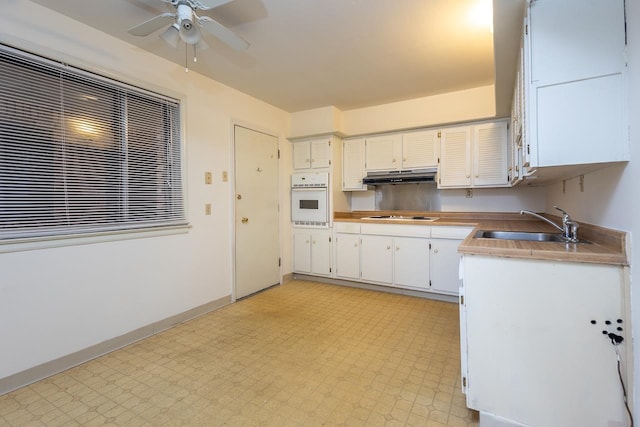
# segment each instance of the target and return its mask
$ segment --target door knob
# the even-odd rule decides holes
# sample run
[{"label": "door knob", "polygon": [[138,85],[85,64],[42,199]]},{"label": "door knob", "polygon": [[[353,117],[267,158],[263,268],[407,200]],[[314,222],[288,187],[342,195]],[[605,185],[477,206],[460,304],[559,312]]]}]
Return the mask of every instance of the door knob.
[{"label": "door knob", "polygon": [[242,223],[246,223],[250,220],[246,217],[242,217],[241,221]]}]

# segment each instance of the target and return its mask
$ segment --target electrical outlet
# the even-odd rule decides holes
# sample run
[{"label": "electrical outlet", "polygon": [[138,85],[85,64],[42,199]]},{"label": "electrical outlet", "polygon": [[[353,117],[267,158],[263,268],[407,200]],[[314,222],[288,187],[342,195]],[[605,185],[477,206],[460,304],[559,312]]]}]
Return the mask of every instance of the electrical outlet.
[{"label": "electrical outlet", "polygon": [[205,215],[211,215],[211,205],[212,204],[209,203],[205,204]]},{"label": "electrical outlet", "polygon": [[471,189],[466,189],[465,192],[465,197],[468,198],[472,198],[473,196],[473,190]]},{"label": "electrical outlet", "polygon": [[212,184],[212,173],[208,171],[206,172],[205,173],[205,184]]},{"label": "electrical outlet", "polygon": [[227,171],[223,171],[222,174],[222,181],[224,182],[228,182],[228,173]]}]

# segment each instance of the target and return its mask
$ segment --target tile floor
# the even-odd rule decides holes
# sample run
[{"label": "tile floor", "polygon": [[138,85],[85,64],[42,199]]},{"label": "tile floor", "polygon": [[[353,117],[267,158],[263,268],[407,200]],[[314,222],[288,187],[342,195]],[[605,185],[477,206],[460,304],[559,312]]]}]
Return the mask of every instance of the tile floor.
[{"label": "tile floor", "polygon": [[477,426],[477,414],[467,409],[459,385],[459,341],[457,304],[311,282],[293,281],[276,287],[54,376],[0,397],[0,426],[91,426],[95,425],[146,426]]}]

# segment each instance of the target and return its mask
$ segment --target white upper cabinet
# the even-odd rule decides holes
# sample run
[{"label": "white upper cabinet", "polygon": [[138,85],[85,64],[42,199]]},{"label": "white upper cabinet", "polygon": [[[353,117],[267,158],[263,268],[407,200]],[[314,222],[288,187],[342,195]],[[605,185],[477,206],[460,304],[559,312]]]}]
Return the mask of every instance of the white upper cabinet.
[{"label": "white upper cabinet", "polygon": [[437,130],[429,130],[425,131],[421,131],[402,134],[402,169],[416,169],[430,167],[437,167],[438,162],[438,151],[439,143]]},{"label": "white upper cabinet", "polygon": [[506,122],[497,122],[495,123],[489,123],[473,126],[473,179],[472,184],[475,186],[497,186],[509,184],[508,179],[508,169],[507,165],[508,161],[507,149],[508,131]]},{"label": "white upper cabinet", "polygon": [[342,180],[342,191],[359,191],[366,190],[366,185],[363,184],[363,178],[365,174],[364,169],[364,148],[365,142],[364,138],[360,138],[343,141],[343,149],[342,153],[343,157],[342,168],[343,166]]},{"label": "white upper cabinet", "polygon": [[294,142],[292,147],[293,151],[293,168],[297,170],[302,169],[311,169],[328,168],[331,164],[331,140],[328,136],[327,138],[314,140]]},{"label": "white upper cabinet", "polygon": [[472,187],[490,187],[509,186],[508,171],[508,133],[507,122],[503,121],[445,129],[441,133],[441,155],[439,188]]},{"label": "white upper cabinet", "polygon": [[528,73],[525,86],[529,92],[526,108],[528,115],[528,144],[526,148],[531,154],[531,167],[561,166],[611,162],[628,160],[629,154],[627,125],[624,0],[537,0],[529,5],[528,25],[525,25],[525,48],[528,52]]},{"label": "white upper cabinet", "polygon": [[467,126],[451,128],[441,130],[440,150],[441,158],[438,187],[471,187],[471,127]]},{"label": "white upper cabinet", "polygon": [[365,142],[365,167],[367,171],[390,170],[396,170],[401,168],[402,150],[402,134],[391,134],[367,138]]}]

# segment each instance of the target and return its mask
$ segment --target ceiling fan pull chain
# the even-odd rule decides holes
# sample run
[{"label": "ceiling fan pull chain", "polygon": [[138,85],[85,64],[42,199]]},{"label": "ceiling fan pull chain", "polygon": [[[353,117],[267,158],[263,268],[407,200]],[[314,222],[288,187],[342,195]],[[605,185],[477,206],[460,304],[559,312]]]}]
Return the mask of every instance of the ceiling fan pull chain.
[{"label": "ceiling fan pull chain", "polygon": [[188,66],[188,46],[185,42],[185,72],[187,72],[189,71]]}]

